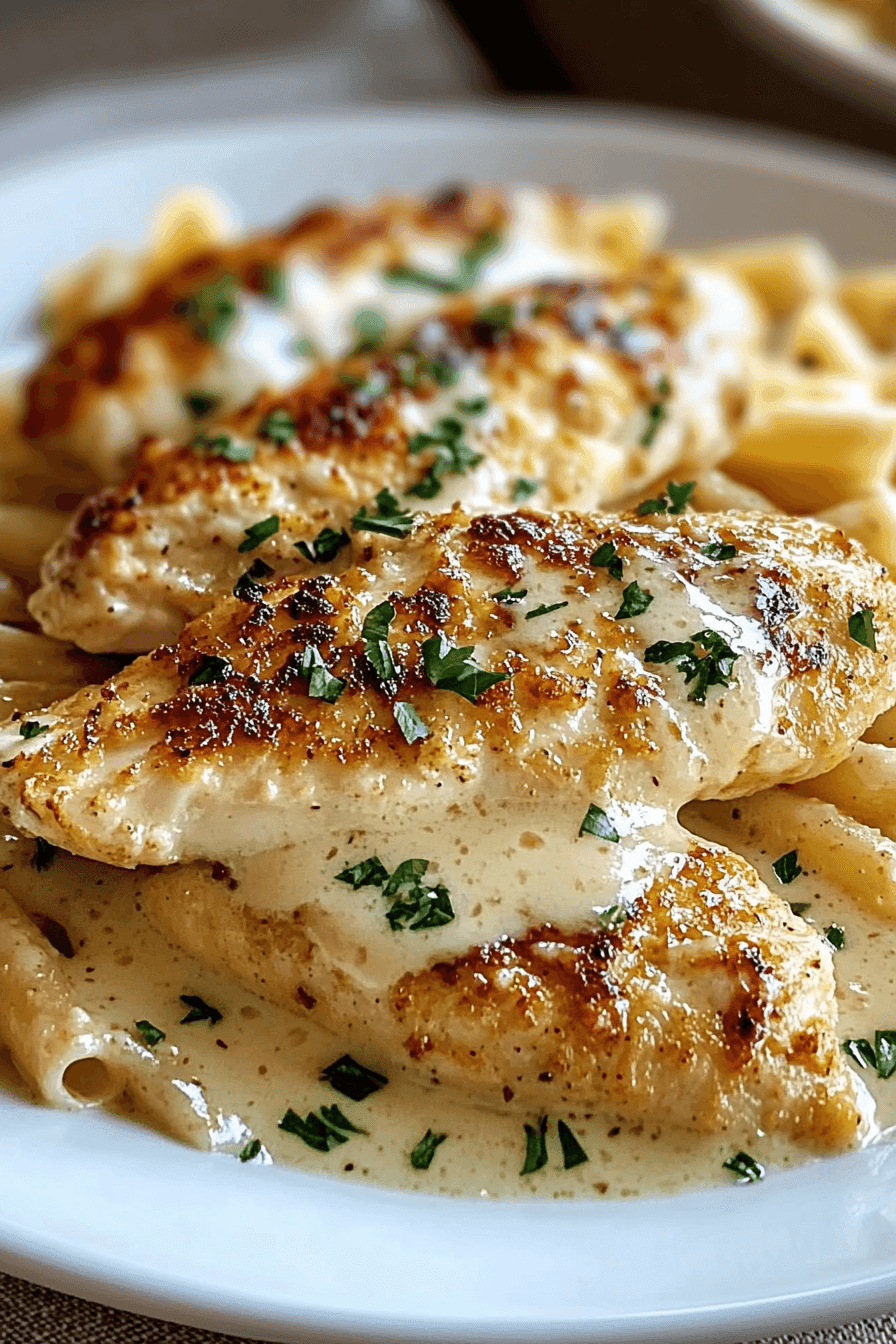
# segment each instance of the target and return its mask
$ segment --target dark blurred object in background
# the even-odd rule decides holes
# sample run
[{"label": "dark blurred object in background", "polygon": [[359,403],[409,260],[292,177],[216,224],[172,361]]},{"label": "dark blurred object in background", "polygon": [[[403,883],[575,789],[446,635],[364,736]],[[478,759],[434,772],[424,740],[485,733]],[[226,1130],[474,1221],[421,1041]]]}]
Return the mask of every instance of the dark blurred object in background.
[{"label": "dark blurred object in background", "polygon": [[896,121],[851,103],[754,45],[753,37],[740,29],[717,0],[608,0],[590,4],[574,0],[446,0],[484,56],[501,86],[511,93],[571,93],[620,104],[632,103],[761,123],[784,130],[804,132],[891,155],[896,154]]}]

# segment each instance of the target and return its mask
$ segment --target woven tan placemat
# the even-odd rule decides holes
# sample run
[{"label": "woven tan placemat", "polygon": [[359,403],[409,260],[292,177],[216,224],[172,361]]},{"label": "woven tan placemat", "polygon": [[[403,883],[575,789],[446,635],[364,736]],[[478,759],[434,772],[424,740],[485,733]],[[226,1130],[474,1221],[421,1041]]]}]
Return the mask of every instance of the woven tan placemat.
[{"label": "woven tan placemat", "polygon": [[[0,1273],[0,1344],[237,1344],[236,1337],[171,1324],[107,1308],[27,1283]],[[760,1344],[896,1344],[896,1316],[886,1316],[827,1330],[776,1337]]]}]

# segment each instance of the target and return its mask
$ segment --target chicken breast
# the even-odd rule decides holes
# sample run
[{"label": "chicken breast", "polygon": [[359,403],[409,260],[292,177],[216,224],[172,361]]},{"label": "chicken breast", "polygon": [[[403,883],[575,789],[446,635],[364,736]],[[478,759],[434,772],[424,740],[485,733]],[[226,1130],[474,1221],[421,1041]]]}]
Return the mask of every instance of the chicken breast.
[{"label": "chicken breast", "polygon": [[406,511],[441,510],[457,500],[471,511],[507,509],[524,496],[546,508],[593,509],[680,473],[711,465],[726,454],[744,409],[744,363],[758,331],[749,302],[730,278],[657,257],[626,279],[542,285],[512,292],[486,306],[470,299],[450,306],[384,354],[358,358],[322,371],[285,397],[266,396],[186,446],[150,445],[130,478],[87,502],[43,565],[42,585],[29,604],[45,631],[93,651],[139,652],[176,637],[181,625],[234,586],[251,563],[254,574],[293,573],[323,561],[342,568],[372,531],[399,533],[407,527]]},{"label": "chicken breast", "polygon": [[155,917],[181,942],[264,993],[420,1068],[422,1078],[465,1082],[488,1100],[510,1095],[548,1106],[550,1095],[710,1130],[758,1123],[825,1146],[847,1146],[864,1131],[862,1089],[838,1048],[830,948],[736,856],[684,833],[674,818],[686,799],[739,795],[813,774],[842,759],[875,716],[895,700],[893,591],[883,569],[840,533],[807,520],[748,514],[599,518],[521,513],[473,518],[457,513],[417,521],[405,541],[373,536],[350,572],[274,583],[249,602],[229,598],[184,630],[179,640],[40,716],[48,730],[25,741],[6,728],[0,800],[14,825],[55,845],[118,865],[195,863],[150,876],[143,888]]},{"label": "chicken breast", "polygon": [[213,247],[159,276],[150,264],[145,283],[118,306],[90,316],[74,331],[66,330],[27,382],[20,432],[52,460],[82,463],[104,482],[119,480],[129,454],[143,435],[185,437],[196,422],[240,405],[263,389],[288,387],[311,368],[317,358],[341,355],[372,329],[371,321],[408,324],[429,309],[436,295],[581,274],[614,274],[632,269],[663,232],[664,208],[655,200],[600,201],[534,188],[451,188],[426,199],[416,196],[382,198],[369,203],[317,206],[286,226]]}]

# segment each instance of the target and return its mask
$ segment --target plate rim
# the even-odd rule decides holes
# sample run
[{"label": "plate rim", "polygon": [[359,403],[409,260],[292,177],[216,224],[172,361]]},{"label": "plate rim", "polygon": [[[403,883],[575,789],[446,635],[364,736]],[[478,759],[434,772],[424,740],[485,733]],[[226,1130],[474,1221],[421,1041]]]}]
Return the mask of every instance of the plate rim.
[{"label": "plate rim", "polygon": [[[774,1330],[808,1327],[855,1317],[892,1306],[896,1284],[896,1267],[840,1284],[757,1300],[589,1320],[435,1319],[428,1317],[341,1314],[290,1304],[285,1310],[234,1290],[231,1301],[220,1295],[213,1303],[196,1301],[193,1280],[150,1273],[137,1285],[112,1255],[81,1255],[49,1234],[22,1236],[0,1210],[0,1268],[46,1286],[113,1306],[205,1328],[245,1332],[270,1340],[293,1340],[313,1334],[332,1340],[453,1340],[492,1338],[529,1344],[548,1339],[579,1344],[584,1340],[644,1344],[683,1338],[726,1344]],[[896,205],[896,176],[887,161],[867,154],[825,150],[823,143],[803,137],[775,136],[683,114],[670,117],[633,109],[559,108],[538,109],[489,101],[427,109],[344,107],[232,120],[218,132],[222,135],[249,128],[268,133],[274,128],[319,129],[323,124],[385,129],[412,114],[445,129],[460,122],[565,128],[580,123],[584,138],[596,131],[625,135],[631,144],[664,142],[678,159],[756,162],[784,177],[826,183],[833,168],[850,189]],[[23,164],[0,166],[0,186],[31,171],[44,172],[56,149]],[[158,126],[140,135],[104,138],[83,145],[84,153],[103,153],[110,145],[160,139]],[[209,130],[199,119],[168,133],[180,140]],[[518,1200],[512,1207],[549,1206],[550,1200]],[[605,1210],[628,1201],[601,1201],[598,1207]],[[451,1201],[481,1207],[475,1201]]]}]

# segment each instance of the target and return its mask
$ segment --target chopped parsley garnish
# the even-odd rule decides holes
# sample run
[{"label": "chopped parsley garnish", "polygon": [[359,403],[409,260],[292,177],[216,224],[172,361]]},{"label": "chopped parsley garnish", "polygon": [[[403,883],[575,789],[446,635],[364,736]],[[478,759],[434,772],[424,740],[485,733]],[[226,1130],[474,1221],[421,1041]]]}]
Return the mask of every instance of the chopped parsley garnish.
[{"label": "chopped parsley garnish", "polygon": [[264,595],[264,590],[258,581],[272,577],[275,570],[258,556],[237,581],[232,591],[234,596],[243,601],[254,602],[261,600]]},{"label": "chopped parsley garnish", "polygon": [[514,503],[518,503],[526,501],[534,495],[540,487],[541,482],[533,479],[520,477],[516,479],[513,486],[511,498]]},{"label": "chopped parsley garnish", "polygon": [[363,623],[361,632],[366,656],[381,682],[396,678],[396,669],[388,642],[389,627],[396,614],[394,606],[389,601],[384,601],[372,609],[367,615]]},{"label": "chopped parsley garnish", "polygon": [[644,658],[645,663],[674,663],[683,674],[686,684],[696,683],[688,698],[693,703],[705,704],[707,689],[712,686],[729,686],[734,663],[740,655],[734,652],[718,632],[706,629],[694,633],[688,641],[659,641],[645,649]]},{"label": "chopped parsley garnish", "polygon": [[388,1084],[387,1077],[362,1065],[346,1054],[321,1071],[320,1080],[328,1083],[337,1091],[355,1101],[362,1101]]},{"label": "chopped parsley garnish", "polygon": [[637,506],[637,513],[642,516],[665,513],[677,515],[683,512],[690,500],[696,488],[696,482],[692,481],[680,484],[670,481],[667,485],[667,492],[655,498],[647,499]]},{"label": "chopped parsley garnish", "polygon": [[843,927],[836,924],[832,924],[824,930],[825,938],[834,950],[837,951],[844,949],[846,936]]},{"label": "chopped parsley garnish", "polygon": [[854,641],[867,647],[873,651],[877,650],[876,639],[873,621],[873,609],[866,608],[855,612],[849,617],[848,624],[850,638]]},{"label": "chopped parsley garnish", "polygon": [[524,589],[512,590],[509,585],[498,592],[491,595],[492,600],[505,604],[513,604],[521,601],[528,595],[528,590]]},{"label": "chopped parsley garnish", "polygon": [[407,929],[414,931],[442,926],[453,921],[455,916],[447,888],[441,882],[431,887],[423,884],[422,879],[429,866],[429,860],[413,859],[400,863],[383,888],[383,895],[393,901],[386,913],[386,918],[393,932]]},{"label": "chopped parsley garnish", "polygon": [[193,332],[198,339],[216,346],[221,345],[228,335],[238,315],[237,297],[240,289],[239,281],[232,275],[223,275],[215,281],[190,297],[175,304],[174,313],[186,317]]},{"label": "chopped parsley garnish", "polygon": [[513,304],[504,302],[487,305],[476,314],[475,320],[477,327],[483,328],[488,339],[493,342],[500,337],[504,337],[513,329],[516,319],[516,311]]},{"label": "chopped parsley garnish", "polygon": [[326,1124],[333,1128],[337,1128],[351,1133],[366,1134],[366,1131],[356,1126],[346,1117],[337,1104],[331,1105],[321,1105],[320,1110],[321,1116]]},{"label": "chopped parsley garnish", "polygon": [[488,399],[484,396],[474,398],[468,399],[460,399],[455,402],[455,406],[457,410],[466,415],[479,415],[483,414],[488,410]]},{"label": "chopped parsley garnish", "polygon": [[590,804],[578,832],[579,837],[587,834],[617,844],[621,838],[604,810],[595,804]]},{"label": "chopped parsley garnish", "polygon": [[260,436],[279,445],[284,445],[295,437],[297,429],[297,424],[293,415],[285,409],[281,408],[271,412],[262,423],[258,431]]},{"label": "chopped parsley garnish", "polygon": [[151,1049],[166,1039],[166,1033],[147,1020],[140,1020],[135,1023],[135,1027],[147,1047]]},{"label": "chopped parsley garnish", "polygon": [[254,1138],[245,1145],[238,1155],[240,1162],[245,1163],[253,1161],[261,1153],[262,1145],[260,1139]]},{"label": "chopped parsley garnish", "polygon": [[26,740],[31,740],[50,730],[50,724],[41,724],[39,721],[23,721],[19,727],[19,735]]},{"label": "chopped parsley garnish", "polygon": [[378,857],[372,856],[344,870],[336,875],[336,880],[350,884],[355,891],[367,885],[382,886],[388,879],[389,873]]},{"label": "chopped parsley garnish", "polygon": [[396,701],[393,705],[394,717],[405,740],[409,744],[424,740],[431,736],[429,729],[417,713],[413,705],[408,702]]},{"label": "chopped parsley garnish", "polygon": [[668,412],[665,404],[661,401],[654,401],[647,407],[647,424],[639,440],[640,446],[648,447],[652,445],[660,427]]},{"label": "chopped parsley garnish", "polygon": [[547,1117],[543,1115],[539,1120],[537,1128],[526,1123],[524,1127],[526,1138],[526,1152],[523,1166],[520,1171],[521,1175],[533,1173],[546,1165],[548,1160],[546,1141]]},{"label": "chopped parsley garnish", "polygon": [[557,1126],[563,1157],[563,1164],[565,1169],[570,1169],[589,1161],[588,1156],[567,1124],[562,1120],[558,1120]]},{"label": "chopped parsley garnish", "polygon": [[318,648],[309,644],[304,647],[301,662],[301,674],[308,678],[308,695],[312,698],[318,698],[330,703],[335,703],[345,688],[346,682],[330,673]]},{"label": "chopped parsley garnish", "polygon": [[197,391],[184,394],[183,401],[188,412],[192,418],[199,420],[212,413],[221,404],[221,397],[211,393]]},{"label": "chopped parsley garnish", "polygon": [[280,521],[278,515],[272,515],[245,529],[245,540],[240,543],[237,549],[241,553],[250,552],[256,548],[279,531]]},{"label": "chopped parsley garnish", "polygon": [[259,267],[257,273],[257,283],[259,291],[274,304],[281,307],[285,305],[288,296],[287,291],[286,275],[282,267],[268,263]]},{"label": "chopped parsley garnish", "polygon": [[785,885],[789,885],[805,871],[799,864],[797,851],[794,849],[784,854],[772,864],[773,870],[779,882]]},{"label": "chopped parsley garnish", "polygon": [[181,1020],[181,1024],[188,1024],[196,1022],[207,1021],[211,1025],[215,1025],[222,1020],[223,1015],[219,1010],[205,1002],[201,997],[193,995],[180,995],[181,1002],[188,1008],[188,1012]]},{"label": "chopped parsley garnish", "polygon": [[644,613],[654,600],[652,594],[641,589],[637,581],[633,581],[624,588],[621,605],[615,615],[615,619],[631,618]]},{"label": "chopped parsley garnish", "polygon": [[443,359],[433,358],[429,362],[427,371],[434,382],[438,385],[445,388],[456,385],[460,377],[459,371]]},{"label": "chopped parsley garnish", "polygon": [[229,660],[219,655],[203,655],[197,668],[190,676],[187,683],[188,686],[201,686],[218,683],[223,680],[225,675],[231,668]]},{"label": "chopped parsley garnish", "polygon": [[447,1133],[435,1134],[431,1129],[427,1129],[426,1133],[420,1141],[415,1145],[410,1154],[410,1160],[412,1167],[418,1170],[426,1170],[430,1167],[438,1147],[447,1137]]},{"label": "chopped parsley garnish", "polygon": [[384,279],[391,284],[426,289],[438,294],[451,294],[468,290],[476,284],[483,264],[488,257],[500,249],[501,237],[495,230],[487,229],[459,256],[456,272],[453,276],[431,272],[419,267],[403,264],[387,268],[383,273]]},{"label": "chopped parsley garnish", "polygon": [[312,1111],[304,1119],[290,1107],[278,1124],[278,1128],[299,1138],[310,1147],[321,1152],[327,1152],[348,1141],[346,1134],[341,1132],[339,1127],[328,1123]]},{"label": "chopped parsley garnish", "polygon": [[862,1068],[873,1067],[881,1079],[889,1079],[896,1071],[896,1030],[875,1031],[875,1039],[873,1044],[865,1038],[849,1039],[843,1042],[843,1050]]},{"label": "chopped parsley garnish", "polygon": [[525,619],[530,620],[553,612],[569,605],[568,601],[562,601],[557,603],[548,605],[543,604],[525,614]]},{"label": "chopped parsley garnish", "polygon": [[413,526],[414,515],[402,509],[397,499],[387,488],[382,488],[375,497],[376,512],[370,512],[365,505],[351,519],[352,529],[358,531],[368,531],[398,538],[406,536]]},{"label": "chopped parsley garnish", "polygon": [[737,547],[732,544],[719,541],[714,541],[707,544],[700,548],[701,553],[716,562],[728,561],[733,559],[738,555]]},{"label": "chopped parsley garnish", "polygon": [[57,848],[41,837],[37,837],[30,862],[32,867],[38,872],[45,872],[51,867],[56,858]]},{"label": "chopped parsley garnish", "polygon": [[231,435],[220,433],[212,436],[201,432],[192,439],[190,446],[192,451],[210,458],[220,458],[235,463],[249,461],[254,457],[255,447],[251,441],[234,439]]},{"label": "chopped parsley garnish", "polygon": [[296,339],[293,345],[293,349],[296,354],[305,358],[315,358],[317,355],[317,349],[313,340],[308,335],[303,335]]},{"label": "chopped parsley garnish", "polygon": [[623,561],[610,541],[602,543],[592,554],[589,562],[591,567],[598,568],[602,567],[607,569],[612,578],[620,581],[623,576]]},{"label": "chopped parsley garnish", "polygon": [[811,902],[793,902],[789,903],[791,911],[796,915],[802,917],[811,907]]},{"label": "chopped parsley garnish", "polygon": [[597,927],[609,930],[617,927],[626,921],[628,916],[625,907],[619,904],[616,904],[594,913],[594,922]]},{"label": "chopped parsley garnish", "polygon": [[356,339],[355,343],[350,351],[350,355],[356,355],[376,352],[382,345],[386,337],[388,326],[387,320],[382,313],[374,309],[364,309],[356,313],[353,322]]},{"label": "chopped parsley garnish", "polygon": [[474,651],[474,647],[456,647],[440,632],[422,643],[424,668],[428,679],[435,688],[454,692],[474,704],[480,695],[491,686],[510,678],[507,672],[496,673],[490,672],[477,666],[470,656]]},{"label": "chopped parsley garnish", "polygon": [[743,1184],[757,1182],[763,1179],[765,1175],[765,1167],[746,1152],[739,1151],[722,1164],[723,1168],[737,1177],[738,1183]]},{"label": "chopped parsley garnish", "polygon": [[430,448],[435,449],[435,460],[422,480],[404,493],[427,499],[435,497],[441,490],[444,476],[448,474],[460,474],[483,461],[483,455],[472,450],[462,440],[464,429],[462,422],[453,417],[443,417],[437,421],[433,430],[428,433],[423,432],[413,435],[408,443],[408,451],[411,456]]},{"label": "chopped parsley garnish", "polygon": [[310,544],[304,541],[295,542],[295,547],[305,559],[312,563],[327,563],[333,559],[339,550],[350,543],[349,534],[344,530],[337,531],[328,527],[324,527]]}]

